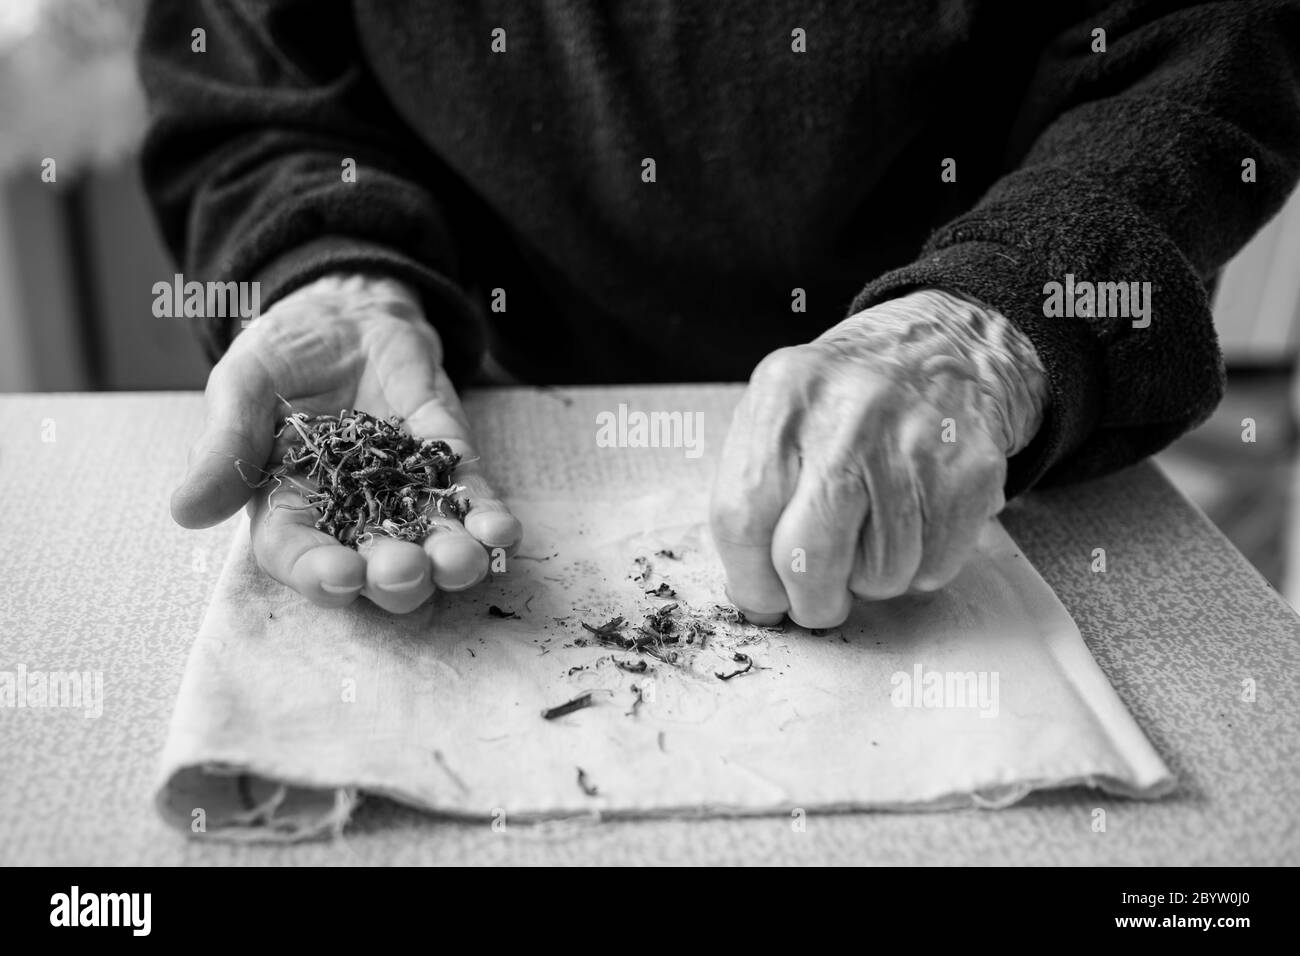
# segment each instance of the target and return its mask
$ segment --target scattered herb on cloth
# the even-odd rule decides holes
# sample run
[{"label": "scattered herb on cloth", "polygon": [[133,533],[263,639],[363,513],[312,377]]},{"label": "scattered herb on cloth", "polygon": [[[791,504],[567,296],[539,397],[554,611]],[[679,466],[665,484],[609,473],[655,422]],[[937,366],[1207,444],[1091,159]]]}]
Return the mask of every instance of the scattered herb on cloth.
[{"label": "scattered herb on cloth", "polygon": [[541,715],[545,720],[552,720],[594,705],[591,693],[585,693],[562,704],[542,710]]}]

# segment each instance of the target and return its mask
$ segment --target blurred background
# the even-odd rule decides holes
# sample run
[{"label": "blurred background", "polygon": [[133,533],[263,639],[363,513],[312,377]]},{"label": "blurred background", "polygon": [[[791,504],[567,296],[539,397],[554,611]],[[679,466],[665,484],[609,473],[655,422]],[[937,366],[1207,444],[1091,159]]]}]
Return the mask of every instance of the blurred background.
[{"label": "blurred background", "polygon": [[[182,319],[158,319],[152,315],[153,284],[175,272],[155,232],[134,166],[146,115],[131,56],[145,0],[0,0],[0,391],[57,391],[199,389],[208,371],[196,340]],[[1229,367],[1228,395],[1213,418],[1156,459],[1181,491],[1200,506],[1292,606],[1300,607],[1300,510],[1290,505],[1300,494],[1297,424],[1300,396],[1293,373],[1300,328],[1300,193],[1224,270],[1215,295],[1215,320]],[[1255,442],[1242,441],[1245,418],[1255,422]],[[54,182],[42,181],[43,162],[54,158]]]}]

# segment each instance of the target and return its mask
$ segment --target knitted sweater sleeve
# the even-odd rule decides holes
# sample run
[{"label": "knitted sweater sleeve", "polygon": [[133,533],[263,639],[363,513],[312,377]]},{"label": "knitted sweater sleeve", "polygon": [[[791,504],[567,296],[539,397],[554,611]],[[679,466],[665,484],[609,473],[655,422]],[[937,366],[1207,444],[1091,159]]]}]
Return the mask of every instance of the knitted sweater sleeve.
[{"label": "knitted sweater sleeve", "polygon": [[[1074,14],[1046,45],[1013,131],[1006,172],[970,211],[937,230],[914,262],[871,281],[852,304],[855,312],[918,287],[940,287],[986,303],[1008,318],[1033,344],[1047,373],[1050,409],[1035,440],[1009,463],[1007,497],[1034,485],[1079,480],[1116,470],[1158,450],[1207,417],[1223,394],[1223,368],[1206,295],[1206,282],[1283,203],[1300,173],[1300,5],[1292,0],[1239,0],[1195,3],[1164,0],[1060,4]],[[1139,293],[1149,289],[1149,315],[1118,314],[1096,302],[1053,300],[1052,290],[1078,283],[1126,283]]]}]

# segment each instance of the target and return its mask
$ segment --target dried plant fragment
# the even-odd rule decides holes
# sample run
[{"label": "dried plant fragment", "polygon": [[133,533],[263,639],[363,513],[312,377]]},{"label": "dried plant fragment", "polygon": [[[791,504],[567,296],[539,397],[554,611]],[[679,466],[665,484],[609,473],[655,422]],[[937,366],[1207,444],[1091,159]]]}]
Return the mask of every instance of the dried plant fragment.
[{"label": "dried plant fragment", "polygon": [[419,440],[401,429],[401,418],[380,419],[358,410],[345,410],[336,415],[310,415],[299,411],[288,416],[277,438],[288,433],[294,439],[268,480],[290,481],[303,476],[316,490],[303,489],[304,502],[318,513],[315,526],[353,549],[369,534],[381,534],[403,541],[420,542],[430,534],[433,516],[463,519],[468,503],[463,497],[464,488],[451,480],[460,458],[446,442],[431,439]]}]

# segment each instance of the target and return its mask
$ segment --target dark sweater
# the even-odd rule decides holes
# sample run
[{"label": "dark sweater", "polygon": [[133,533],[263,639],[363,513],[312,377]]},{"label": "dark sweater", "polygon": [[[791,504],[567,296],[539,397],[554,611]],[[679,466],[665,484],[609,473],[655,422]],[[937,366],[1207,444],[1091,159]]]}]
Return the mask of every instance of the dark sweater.
[{"label": "dark sweater", "polygon": [[[1223,374],[1204,284],[1283,202],[1300,172],[1300,3],[1290,0],[1071,2],[1064,0],[771,0],[479,0],[160,0],[151,4],[140,56],[152,113],[143,171],[165,237],[190,279],[261,280],[263,305],[335,270],[391,274],[417,285],[448,348],[448,369],[458,378],[476,367],[486,343],[506,368],[532,383],[742,380],[769,350],[809,340],[847,314],[921,285],[951,289],[993,305],[1029,336],[1049,373],[1052,407],[1036,441],[1010,463],[1009,496],[1043,480],[1073,480],[1114,470],[1156,450],[1207,416],[1222,394]],[[1089,281],[1151,281],[1152,325],[1136,330],[1127,318],[1045,318],[1044,285],[1070,274]],[[229,328],[211,323],[204,332],[214,357],[229,343]],[[505,313],[487,309],[493,288],[506,291]],[[206,53],[191,52],[193,28],[206,29]],[[356,159],[357,182],[342,182],[342,159]],[[1242,159],[1256,160],[1256,182],[1242,182]],[[805,289],[807,312],[791,311],[793,289]],[[492,52],[494,28],[505,29],[506,53]],[[1106,52],[1092,52],[1094,28],[1105,29]],[[941,179],[946,158],[956,159],[956,183]],[[792,50],[794,29],[805,30],[807,53]],[[654,159],[656,182],[643,182],[643,159]]]}]

